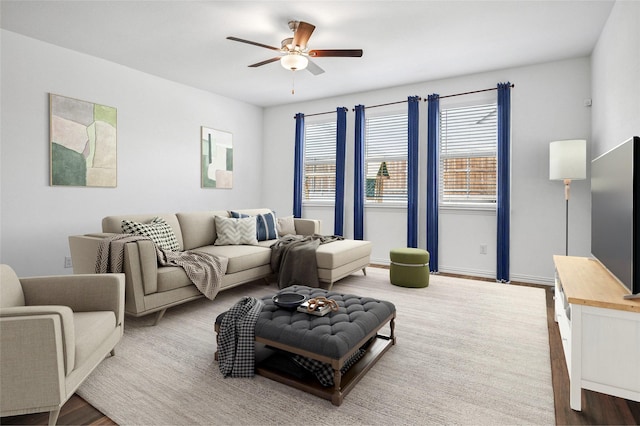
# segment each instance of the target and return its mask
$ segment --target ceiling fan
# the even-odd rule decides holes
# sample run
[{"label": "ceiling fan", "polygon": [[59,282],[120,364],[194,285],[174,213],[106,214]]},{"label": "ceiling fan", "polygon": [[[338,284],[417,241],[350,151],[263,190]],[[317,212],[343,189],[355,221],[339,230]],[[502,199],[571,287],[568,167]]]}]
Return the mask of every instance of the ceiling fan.
[{"label": "ceiling fan", "polygon": [[245,43],[273,50],[278,51],[284,56],[277,56],[248,66],[250,67],[257,67],[277,61],[281,62],[282,66],[286,69],[294,71],[306,69],[315,75],[322,74],[324,70],[308,58],[325,57],[362,57],[363,52],[362,49],[309,49],[307,43],[315,28],[314,25],[301,21],[289,21],[288,25],[293,32],[293,37],[285,38],[281,43],[281,47],[276,47],[231,36],[226,38],[230,40]]}]

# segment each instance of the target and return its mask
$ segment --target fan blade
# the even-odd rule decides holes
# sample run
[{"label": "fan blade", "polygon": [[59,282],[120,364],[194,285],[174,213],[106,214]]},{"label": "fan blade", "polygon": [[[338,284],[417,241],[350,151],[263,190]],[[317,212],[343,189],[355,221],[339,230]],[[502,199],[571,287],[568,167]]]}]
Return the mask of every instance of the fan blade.
[{"label": "fan blade", "polygon": [[362,57],[363,53],[362,49],[324,49],[322,50],[310,50],[307,54],[311,57]]},{"label": "fan blade", "polygon": [[281,57],[273,57],[275,58],[268,59],[264,61],[249,65],[248,67],[257,67],[271,63],[277,61],[281,59]]},{"label": "fan blade", "polygon": [[318,75],[324,73],[325,71],[315,63],[313,61],[309,60],[307,66],[307,70],[313,74],[314,75]]},{"label": "fan blade", "polygon": [[257,46],[262,47],[273,50],[279,51],[282,49],[275,47],[271,46],[260,43],[234,37],[231,36],[226,39],[230,40],[244,43]]},{"label": "fan blade", "polygon": [[300,46],[301,49],[304,49],[306,47],[307,43],[315,28],[315,26],[306,22],[300,21],[294,34],[293,41],[294,46]]}]

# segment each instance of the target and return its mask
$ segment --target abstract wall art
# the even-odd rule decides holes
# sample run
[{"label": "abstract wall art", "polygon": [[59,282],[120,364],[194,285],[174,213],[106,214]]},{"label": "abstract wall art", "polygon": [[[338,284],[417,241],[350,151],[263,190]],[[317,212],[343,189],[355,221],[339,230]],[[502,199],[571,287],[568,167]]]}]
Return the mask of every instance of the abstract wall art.
[{"label": "abstract wall art", "polygon": [[232,134],[227,132],[201,126],[201,187],[206,188],[231,189],[233,186],[233,147]]},{"label": "abstract wall art", "polygon": [[53,94],[50,94],[50,186],[117,187],[117,112],[116,108]]}]

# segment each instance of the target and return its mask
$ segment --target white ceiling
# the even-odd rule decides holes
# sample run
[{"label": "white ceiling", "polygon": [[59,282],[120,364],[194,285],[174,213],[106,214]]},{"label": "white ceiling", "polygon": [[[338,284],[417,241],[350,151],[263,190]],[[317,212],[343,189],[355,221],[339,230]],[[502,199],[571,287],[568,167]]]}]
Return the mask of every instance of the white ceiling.
[{"label": "white ceiling", "polygon": [[[54,1],[1,0],[0,25],[4,29],[111,61],[147,73],[260,106],[278,105],[492,70],[589,55],[608,17],[615,0],[489,1],[478,0],[460,1],[241,1]],[[276,46],[291,33],[286,23],[290,20],[302,20],[317,26],[309,42],[311,49],[363,48],[363,58],[317,58],[313,60],[327,72],[316,76],[305,70],[294,73],[284,69],[276,62],[257,68],[246,66],[276,56],[274,51],[225,39],[228,35]],[[290,92],[295,79],[295,96]]]}]

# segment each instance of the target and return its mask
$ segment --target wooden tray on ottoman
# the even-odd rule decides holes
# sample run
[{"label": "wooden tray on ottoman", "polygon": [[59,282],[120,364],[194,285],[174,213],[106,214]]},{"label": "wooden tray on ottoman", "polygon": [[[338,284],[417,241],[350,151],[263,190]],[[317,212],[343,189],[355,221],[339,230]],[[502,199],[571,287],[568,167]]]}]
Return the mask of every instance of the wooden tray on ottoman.
[{"label": "wooden tray on ottoman", "polygon": [[[391,346],[395,344],[394,332],[396,311],[392,303],[371,298],[342,294],[336,292],[296,285],[282,290],[289,292],[293,291],[304,294],[309,298],[322,296],[335,300],[339,306],[339,310],[321,317],[277,307],[270,297],[263,298],[264,307],[256,324],[255,334],[256,346],[256,373],[263,376],[329,400],[335,405],[341,405],[343,399]],[[322,386],[318,380],[305,380],[268,366],[267,360],[275,353],[274,349],[298,355],[329,364],[333,372],[333,387]],[[349,359],[369,342],[365,354],[342,375],[341,370]],[[388,324],[389,330],[388,335],[379,334],[380,330]],[[223,313],[215,320],[217,333]]]}]

